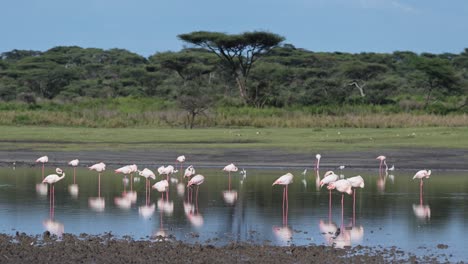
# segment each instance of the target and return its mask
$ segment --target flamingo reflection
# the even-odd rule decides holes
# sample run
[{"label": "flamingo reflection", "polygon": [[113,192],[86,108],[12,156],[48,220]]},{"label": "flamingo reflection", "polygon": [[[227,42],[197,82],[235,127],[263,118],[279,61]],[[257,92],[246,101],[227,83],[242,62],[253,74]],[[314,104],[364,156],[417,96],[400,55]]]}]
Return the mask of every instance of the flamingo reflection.
[{"label": "flamingo reflection", "polygon": [[376,184],[377,184],[377,188],[380,193],[384,193],[385,192],[386,182],[388,176],[388,172],[386,170],[385,172],[381,170],[380,169],[379,174]]},{"label": "flamingo reflection", "polygon": [[228,204],[231,205],[235,204],[235,203],[237,200],[238,196],[238,192],[235,190],[224,190],[222,193],[224,201]]},{"label": "flamingo reflection", "polygon": [[[332,171],[327,171],[324,176],[324,177],[319,183],[320,188],[324,186],[325,185],[329,185],[339,179],[339,176],[337,175]],[[329,189],[329,214],[331,214],[332,196],[332,191],[333,190]],[[319,179],[319,176],[318,177]]]},{"label": "flamingo reflection", "polygon": [[65,173],[59,168],[56,169],[57,174],[51,174],[44,178],[42,182],[51,185],[50,192],[50,199],[49,218],[43,221],[43,225],[45,229],[51,233],[51,234],[61,238],[64,232],[64,225],[59,222],[54,220],[55,215],[55,186],[54,188],[55,183],[61,180],[65,177]]},{"label": "flamingo reflection", "polygon": [[315,170],[316,174],[315,184],[316,188],[316,191],[319,191],[320,189],[320,183],[321,181],[320,174],[319,170]]},{"label": "flamingo reflection", "polygon": [[150,197],[147,193],[145,201],[145,205],[140,206],[139,209],[139,215],[143,217],[145,219],[149,219],[154,214],[156,206],[154,203],[150,204]]},{"label": "flamingo reflection", "polygon": [[154,172],[147,168],[145,168],[141,171],[138,170],[139,175],[144,177],[145,179],[145,199],[147,204],[148,204],[148,200],[150,200],[151,187],[150,183],[150,179],[156,180],[156,177],[154,173]]},{"label": "flamingo reflection", "polygon": [[342,226],[343,228],[344,209],[344,193],[346,193],[350,195],[353,193],[352,188],[351,182],[345,179],[330,183],[327,187],[329,190],[335,189],[342,194],[341,205],[342,208],[341,213],[341,220]]},{"label": "flamingo reflection", "polygon": [[353,195],[353,226],[355,222],[355,210],[356,196],[357,188],[364,188],[365,184],[364,183],[364,179],[359,175],[347,179],[351,184],[352,188],[354,188]]},{"label": "flamingo reflection", "polygon": [[[423,190],[421,186],[420,191],[419,200],[419,204],[413,204],[413,207],[412,205],[414,215],[419,219],[422,220],[430,219],[431,215],[431,210],[429,205],[425,205],[423,201],[424,199],[423,194]],[[430,175],[430,170],[429,173]]]}]

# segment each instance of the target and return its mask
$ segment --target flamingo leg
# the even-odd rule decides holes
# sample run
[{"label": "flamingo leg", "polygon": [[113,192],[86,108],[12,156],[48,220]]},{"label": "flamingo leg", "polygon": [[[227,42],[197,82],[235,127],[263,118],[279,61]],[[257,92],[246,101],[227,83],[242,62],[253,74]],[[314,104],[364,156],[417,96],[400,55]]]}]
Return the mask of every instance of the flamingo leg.
[{"label": "flamingo leg", "polygon": [[356,188],[353,193],[353,227],[355,224],[355,204],[356,192]]},{"label": "flamingo leg", "polygon": [[230,171],[228,175],[229,179],[228,190],[231,191],[231,176]]},{"label": "flamingo leg", "polygon": [[42,179],[44,179],[44,162],[42,165]]},{"label": "flamingo leg", "polygon": [[197,185],[196,198],[196,211],[198,215],[198,199],[199,185]]},{"label": "flamingo leg", "polygon": [[344,194],[342,194],[342,198],[341,203],[342,207],[341,222],[341,227],[343,230],[344,222]]},{"label": "flamingo leg", "polygon": [[285,194],[286,194],[285,190],[286,190],[284,186],[283,191],[283,199],[282,210],[282,214],[283,222],[284,224],[285,209]]},{"label": "flamingo leg", "polygon": [[100,189],[101,191],[100,184],[100,179],[101,175],[99,172],[98,177],[98,197],[102,197],[100,195]]},{"label": "flamingo leg", "polygon": [[76,167],[74,167],[74,175],[73,180],[74,178],[73,183],[76,184]]},{"label": "flamingo leg", "polygon": [[131,176],[130,179],[131,192],[133,192],[133,173],[131,173],[130,176]]}]

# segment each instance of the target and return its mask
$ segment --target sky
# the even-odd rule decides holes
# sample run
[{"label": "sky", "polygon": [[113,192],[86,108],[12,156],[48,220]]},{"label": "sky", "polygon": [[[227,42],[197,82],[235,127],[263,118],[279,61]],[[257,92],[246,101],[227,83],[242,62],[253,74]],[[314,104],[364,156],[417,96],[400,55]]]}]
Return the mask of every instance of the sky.
[{"label": "sky", "polygon": [[344,52],[355,53],[366,52],[389,53],[396,51],[405,51],[437,53],[449,52],[458,54],[468,47],[468,0],[230,0],[96,0],[1,0],[0,5],[0,53],[16,49],[37,50],[44,51],[57,46],[79,46],[85,48],[100,48],[104,49],[119,48],[131,51],[147,57],[158,52],[177,51],[189,45],[178,39],[177,35],[197,31],[213,31],[234,34],[255,31],[266,31],[286,37],[284,43],[292,44],[296,47],[316,52]]}]

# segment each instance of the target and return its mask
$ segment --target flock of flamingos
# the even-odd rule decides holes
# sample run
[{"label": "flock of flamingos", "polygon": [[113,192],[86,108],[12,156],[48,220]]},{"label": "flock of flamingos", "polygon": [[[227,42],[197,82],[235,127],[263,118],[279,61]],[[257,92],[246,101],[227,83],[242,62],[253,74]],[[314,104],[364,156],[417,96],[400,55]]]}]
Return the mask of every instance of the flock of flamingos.
[{"label": "flock of flamingos", "polygon": [[[151,188],[161,193],[161,201],[168,200],[168,196],[170,180],[170,175],[179,171],[172,165],[158,167],[157,172],[163,179],[151,185],[150,180],[156,180],[156,175],[152,170],[145,168],[139,171],[137,165],[133,164],[116,169],[114,172],[118,174],[129,175],[138,174],[146,179],[146,185],[145,189],[147,202],[148,204]],[[341,201],[341,215],[343,224],[344,194],[353,195],[353,213],[355,209],[356,189],[365,187],[364,179],[360,175],[343,179],[332,171],[327,171],[324,175],[319,184],[321,188],[326,185],[330,196],[330,208],[332,190],[335,190],[342,194]],[[187,178],[187,200],[192,202],[193,193],[196,187],[195,201],[198,201],[198,191],[200,186],[205,180],[204,176],[195,172],[195,168],[191,165],[187,167],[183,171],[183,164],[186,158],[182,155],[176,159],[180,169],[183,173],[184,178]],[[48,160],[48,156],[44,156],[37,159],[35,163],[42,163],[42,183],[38,184],[47,187],[45,184],[49,184],[50,188],[51,218],[53,218],[54,196],[54,185],[65,177],[65,173],[60,168],[56,168],[56,174],[44,175],[44,167]],[[286,173],[274,181],[271,185],[283,185],[283,199],[282,203],[283,215],[283,223],[287,225],[288,199],[288,185],[292,183],[294,176],[290,173]],[[420,179],[420,197],[422,197],[423,187],[423,178],[429,178],[431,174],[431,170],[420,170],[414,175],[413,179]],[[101,162],[87,168],[98,172],[99,197],[100,199],[100,176],[106,169],[105,163]],[[394,166],[388,168],[385,156],[379,156],[375,159],[380,160],[379,172],[390,170],[394,170]],[[238,168],[232,163],[223,167],[223,171],[227,172],[229,176],[229,189],[231,186],[231,172],[238,172]],[[76,175],[76,168],[79,164],[79,159],[74,159],[67,164],[74,167],[74,180]],[[317,153],[314,168],[318,174],[320,163],[321,155]],[[105,201],[96,198],[94,207],[98,207]],[[240,173],[246,175],[245,169]],[[44,192],[47,193],[47,188]]]}]

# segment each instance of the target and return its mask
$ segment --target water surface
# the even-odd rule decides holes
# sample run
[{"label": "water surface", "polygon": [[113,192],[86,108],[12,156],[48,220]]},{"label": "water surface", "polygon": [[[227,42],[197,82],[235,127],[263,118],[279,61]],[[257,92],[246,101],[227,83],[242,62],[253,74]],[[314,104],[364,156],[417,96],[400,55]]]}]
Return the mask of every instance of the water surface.
[{"label": "water surface", "polygon": [[[207,168],[196,168],[198,173],[205,175],[205,182],[200,186],[198,200],[193,195],[192,202],[187,198],[186,181],[182,181],[179,174],[173,175],[167,200],[153,189],[148,196],[145,190],[145,179],[141,177],[128,178],[114,174],[112,167],[102,174],[99,191],[98,184],[98,174],[83,168],[77,168],[75,181],[72,168],[66,168],[66,178],[55,185],[54,208],[50,204],[49,188],[38,185],[42,179],[40,167],[24,168],[0,168],[0,233],[14,234],[18,231],[33,235],[40,234],[47,230],[60,236],[63,232],[75,234],[102,234],[108,231],[119,237],[130,236],[135,239],[156,239],[160,236],[172,235],[176,239],[191,243],[200,242],[222,245],[232,241],[239,241],[280,245],[298,245],[321,244],[338,247],[362,245],[369,246],[395,246],[418,255],[441,254],[452,255],[449,259],[453,261],[468,259],[468,253],[465,248],[468,227],[465,220],[468,213],[468,178],[465,172],[433,171],[431,178],[425,181],[422,196],[418,181],[411,179],[416,171],[395,171],[390,174],[379,175],[377,171],[334,170],[345,177],[360,175],[365,179],[366,188],[357,190],[354,211],[353,196],[345,195],[342,216],[341,195],[336,191],[332,192],[330,208],[329,192],[324,186],[321,190],[317,185],[320,179],[314,171],[308,171],[304,176],[302,170],[262,169],[247,169],[247,177],[238,173],[232,174],[230,183],[228,175],[219,169]],[[272,186],[273,180],[288,172],[295,174],[294,181],[288,188],[288,212],[283,214],[283,186]],[[46,168],[46,175],[53,173],[55,168]]]}]

